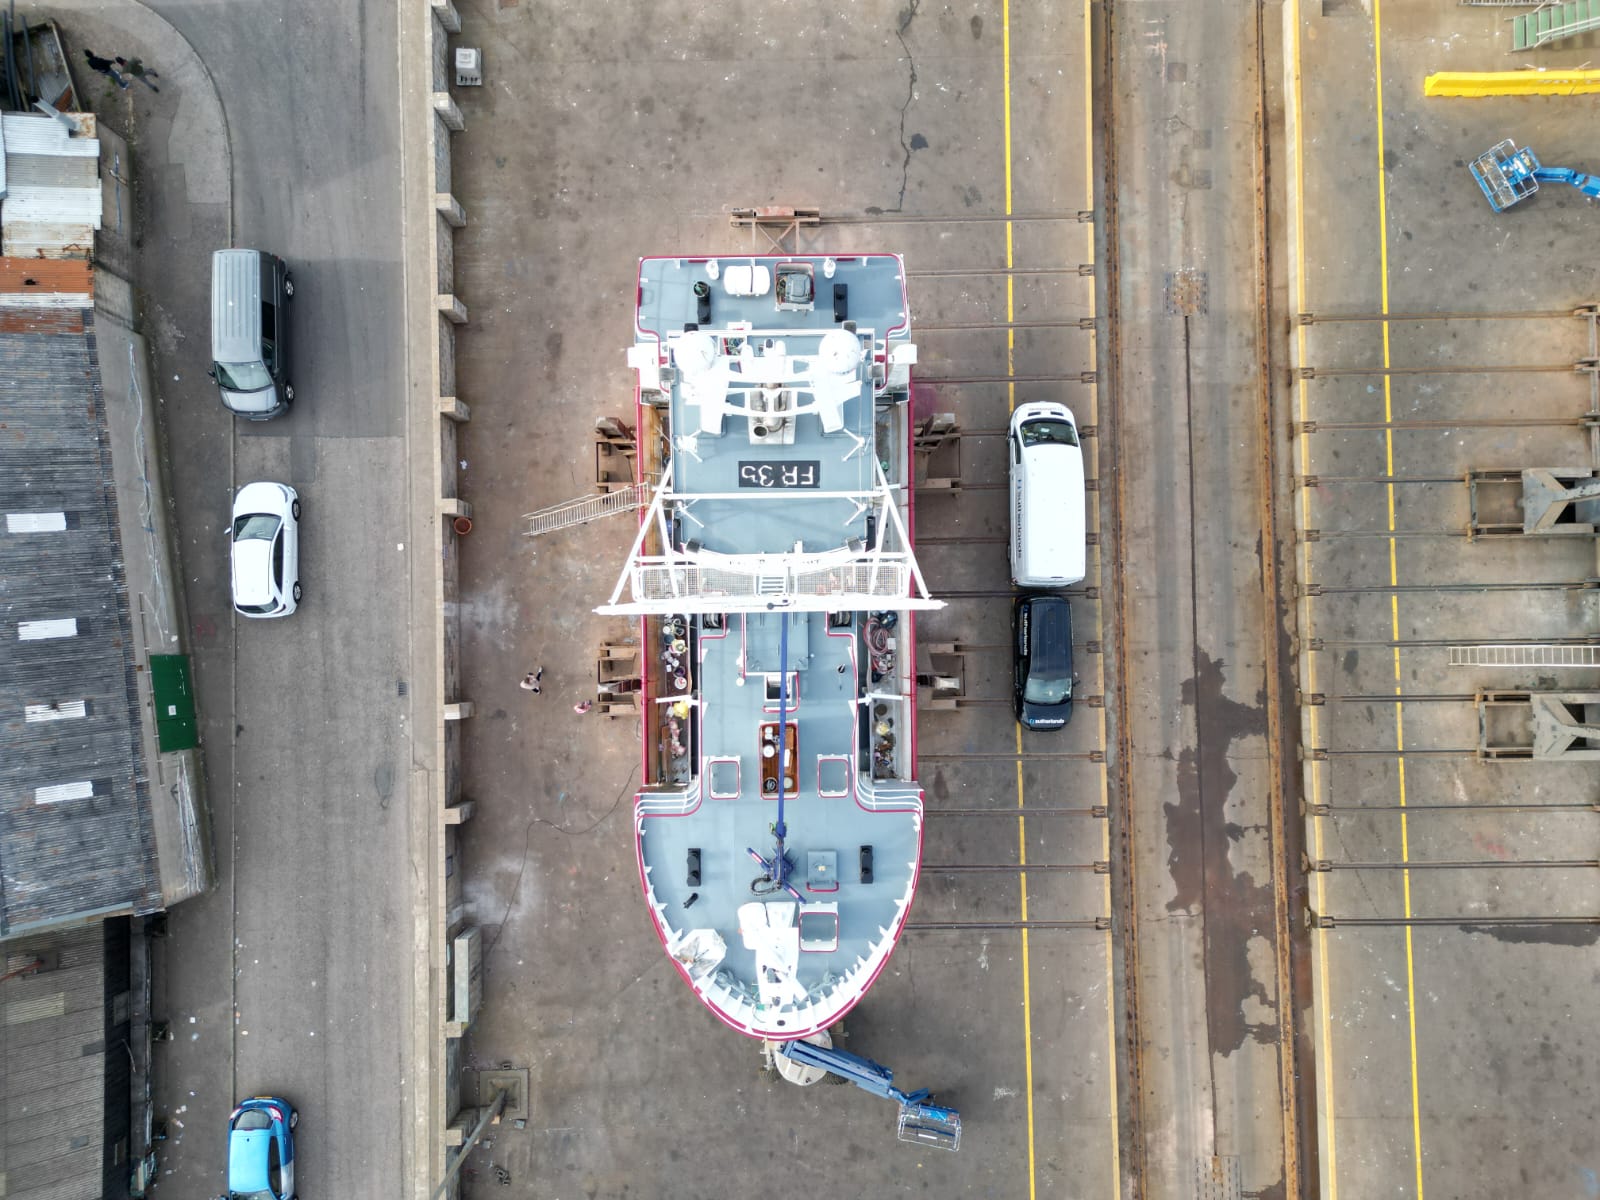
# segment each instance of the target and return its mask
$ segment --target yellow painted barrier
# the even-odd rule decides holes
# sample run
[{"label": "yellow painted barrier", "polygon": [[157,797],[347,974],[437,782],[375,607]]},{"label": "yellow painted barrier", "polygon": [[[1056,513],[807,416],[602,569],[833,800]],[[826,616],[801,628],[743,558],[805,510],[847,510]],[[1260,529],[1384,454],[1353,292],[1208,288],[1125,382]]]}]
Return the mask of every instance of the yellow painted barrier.
[{"label": "yellow painted barrier", "polygon": [[1521,70],[1500,72],[1436,72],[1425,77],[1424,94],[1428,97],[1566,96],[1600,93],[1600,70]]}]

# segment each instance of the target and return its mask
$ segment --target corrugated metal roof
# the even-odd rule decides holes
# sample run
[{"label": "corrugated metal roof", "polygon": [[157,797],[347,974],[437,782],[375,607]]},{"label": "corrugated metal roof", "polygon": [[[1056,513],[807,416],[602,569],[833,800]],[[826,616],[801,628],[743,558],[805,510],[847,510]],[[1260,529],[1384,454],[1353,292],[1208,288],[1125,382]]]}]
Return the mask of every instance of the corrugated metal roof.
[{"label": "corrugated metal roof", "polygon": [[28,186],[39,187],[65,187],[82,188],[99,186],[98,160],[90,158],[7,153],[6,178],[11,189]]},{"label": "corrugated metal roof", "polygon": [[99,158],[99,143],[97,138],[72,135],[61,122],[43,114],[7,113],[0,116],[0,139],[7,155],[18,154],[47,154]]},{"label": "corrugated metal roof", "polygon": [[101,227],[103,206],[98,169],[99,139],[92,137],[73,137],[61,123],[44,115],[6,114],[0,118],[0,248],[6,255],[22,257],[88,257],[93,251],[94,231]]},{"label": "corrugated metal roof", "polygon": [[0,257],[0,304],[4,303],[4,295],[13,293],[21,295],[40,293],[93,294],[93,271],[90,263],[83,260],[41,260],[29,258]]},{"label": "corrugated metal roof", "polygon": [[130,1116],[127,1099],[128,1058],[120,1043],[128,1031],[112,998],[128,987],[126,922],[109,922],[6,941],[0,974],[11,976],[0,983],[0,1113],[0,1164],[5,1196],[13,1200],[88,1200],[108,1194],[107,1176],[125,1180],[128,1163],[113,1167],[107,1144],[125,1134]]},{"label": "corrugated metal roof", "polygon": [[97,181],[92,188],[76,187],[22,187],[13,182],[0,208],[0,222],[32,221],[62,224],[77,223],[96,230],[100,226],[103,198]]},{"label": "corrugated metal roof", "polygon": [[[69,313],[9,310],[0,321],[0,438],[0,512],[59,511],[68,514],[65,532],[0,532],[0,935],[127,906],[144,913],[161,907],[135,671],[136,667],[91,309]],[[81,721],[25,722],[26,705],[87,699],[90,714]],[[24,622],[77,620],[77,636],[23,641],[18,634]],[[94,782],[91,798],[39,804],[36,789],[87,780]],[[20,318],[37,324],[16,330]]]},{"label": "corrugated metal roof", "polygon": [[6,256],[26,258],[87,258],[92,253],[94,232],[90,226],[81,223],[55,224],[44,222],[4,222],[2,201],[0,204],[0,252]]}]

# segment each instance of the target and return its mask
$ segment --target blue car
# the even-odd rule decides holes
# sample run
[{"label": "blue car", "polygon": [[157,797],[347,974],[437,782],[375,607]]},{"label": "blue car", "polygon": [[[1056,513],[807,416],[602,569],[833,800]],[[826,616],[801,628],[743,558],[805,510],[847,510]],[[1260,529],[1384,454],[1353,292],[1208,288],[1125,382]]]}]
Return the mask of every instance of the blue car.
[{"label": "blue car", "polygon": [[294,1200],[294,1140],[292,1131],[297,1123],[297,1112],[285,1101],[276,1097],[260,1096],[241,1101],[229,1118],[228,1200]]}]

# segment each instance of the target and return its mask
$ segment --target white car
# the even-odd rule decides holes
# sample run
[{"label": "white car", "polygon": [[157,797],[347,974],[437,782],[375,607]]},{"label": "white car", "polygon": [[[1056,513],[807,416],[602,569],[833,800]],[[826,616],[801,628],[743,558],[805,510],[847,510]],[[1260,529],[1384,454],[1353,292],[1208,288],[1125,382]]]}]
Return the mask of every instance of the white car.
[{"label": "white car", "polygon": [[242,487],[234,500],[231,533],[231,575],[233,604],[238,613],[254,619],[286,616],[294,612],[302,595],[298,558],[298,524],[301,508],[296,490],[275,482],[255,482]]}]

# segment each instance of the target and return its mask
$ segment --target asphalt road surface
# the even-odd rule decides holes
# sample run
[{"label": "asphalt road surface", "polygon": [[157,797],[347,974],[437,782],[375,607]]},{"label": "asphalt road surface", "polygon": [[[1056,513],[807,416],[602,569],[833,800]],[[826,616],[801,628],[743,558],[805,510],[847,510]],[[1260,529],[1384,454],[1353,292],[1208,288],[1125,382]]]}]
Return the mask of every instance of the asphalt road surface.
[{"label": "asphalt road surface", "polygon": [[[160,1147],[162,1192],[198,1198],[225,1187],[225,1122],[240,1095],[279,1093],[300,1109],[298,1187],[303,1195],[395,1196],[401,1192],[402,1058],[410,937],[405,811],[408,552],[402,378],[396,16],[394,5],[159,3],[143,8],[66,3],[57,14],[69,39],[139,55],[162,74],[160,93],[122,94],[102,116],[130,138],[142,241],[136,279],[162,407],[196,675],[219,881],[214,892],[171,910],[168,937],[156,947],[154,1013],[174,1026],[175,1040],[156,1049],[154,1113],[169,1120],[170,1140]],[[250,424],[225,413],[207,376],[210,253],[227,245],[273,250],[288,259],[296,284],[292,327],[295,410],[272,423]],[[302,495],[302,608],[284,621],[236,619],[228,601],[227,526],[232,491],[259,478],[290,482]]]}]

